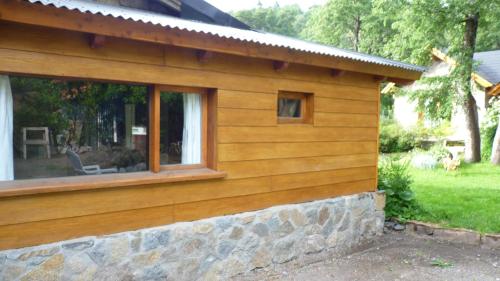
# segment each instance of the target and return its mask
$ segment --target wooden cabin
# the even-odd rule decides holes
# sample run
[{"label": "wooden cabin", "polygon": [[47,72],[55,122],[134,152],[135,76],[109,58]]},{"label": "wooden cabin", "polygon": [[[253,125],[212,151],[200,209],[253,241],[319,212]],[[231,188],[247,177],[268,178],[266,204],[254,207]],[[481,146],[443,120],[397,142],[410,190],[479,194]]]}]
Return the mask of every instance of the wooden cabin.
[{"label": "wooden cabin", "polygon": [[82,237],[111,234],[263,209],[279,205],[298,203],[376,191],[378,150],[379,88],[381,82],[410,83],[419,78],[423,68],[382,58],[266,33],[192,21],[145,11],[85,1],[0,0],[0,112],[7,124],[0,125],[0,176],[0,249],[5,250],[38,245]]}]

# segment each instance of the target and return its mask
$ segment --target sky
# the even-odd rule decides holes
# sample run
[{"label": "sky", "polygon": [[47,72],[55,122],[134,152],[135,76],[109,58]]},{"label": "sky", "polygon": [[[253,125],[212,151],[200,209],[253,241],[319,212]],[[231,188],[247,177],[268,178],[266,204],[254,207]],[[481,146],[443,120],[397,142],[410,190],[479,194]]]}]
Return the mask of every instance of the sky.
[{"label": "sky", "polygon": [[[257,7],[259,0],[205,0],[214,6],[226,12],[249,9]],[[296,4],[298,4],[303,10],[307,10],[310,6],[322,4],[326,2],[326,0],[260,0],[264,7],[272,6],[277,2],[281,6]]]}]

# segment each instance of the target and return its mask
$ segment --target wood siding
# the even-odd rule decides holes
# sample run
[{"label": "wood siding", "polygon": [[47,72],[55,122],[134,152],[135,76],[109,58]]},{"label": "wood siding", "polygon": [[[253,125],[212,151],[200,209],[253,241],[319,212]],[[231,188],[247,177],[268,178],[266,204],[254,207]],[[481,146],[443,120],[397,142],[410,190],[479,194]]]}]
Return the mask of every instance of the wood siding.
[{"label": "wood siding", "polygon": [[[105,234],[264,208],[280,204],[294,203],[376,190],[376,177],[379,99],[378,84],[368,75],[348,72],[340,77],[332,77],[329,69],[293,64],[280,74],[273,70],[272,61],[217,54],[206,63],[197,62],[195,50],[109,38],[101,49],[90,49],[87,34],[9,23],[0,21],[0,73],[72,77],[102,80],[212,88],[217,90],[217,99],[209,104],[216,116],[216,141],[212,150],[216,153],[214,167],[227,173],[227,178],[177,183],[153,184],[0,198],[0,249],[15,248],[83,236]],[[276,109],[278,91],[306,92],[314,94],[314,111],[312,124],[278,124]]]}]

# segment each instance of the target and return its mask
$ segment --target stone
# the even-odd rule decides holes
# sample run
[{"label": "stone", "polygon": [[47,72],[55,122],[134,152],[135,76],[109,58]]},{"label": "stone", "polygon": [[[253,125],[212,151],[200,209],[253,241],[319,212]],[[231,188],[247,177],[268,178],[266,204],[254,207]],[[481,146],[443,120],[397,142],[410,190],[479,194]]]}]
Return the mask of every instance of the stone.
[{"label": "stone", "polygon": [[225,275],[229,277],[233,277],[246,271],[246,267],[239,259],[235,258],[231,258],[224,264],[223,268],[224,274]]},{"label": "stone", "polygon": [[295,241],[292,239],[287,238],[289,239],[284,239],[280,240],[274,245],[272,253],[272,261],[279,264],[287,262],[295,258],[296,254],[293,248]]},{"label": "stone", "polygon": [[481,243],[483,248],[492,249],[500,249],[500,234],[486,234],[481,237]]},{"label": "stone", "polygon": [[385,207],[386,203],[386,196],[385,191],[381,190],[374,193],[374,200],[375,210],[379,211],[383,211]]},{"label": "stone", "polygon": [[182,248],[183,250],[183,254],[189,255],[190,254],[201,249],[203,244],[203,241],[200,239],[191,239],[193,240],[189,240],[184,243]]},{"label": "stone", "polygon": [[308,220],[308,224],[316,224],[318,221],[318,215],[316,209],[315,210],[314,208],[307,211],[306,212],[306,216]]},{"label": "stone", "polygon": [[220,259],[223,259],[227,257],[235,247],[236,246],[234,243],[227,241],[221,241],[218,246],[217,249],[217,253]]},{"label": "stone", "polygon": [[269,229],[271,233],[278,232],[280,225],[280,220],[278,218],[274,217],[269,220],[268,220],[267,224]]},{"label": "stone", "polygon": [[328,208],[326,207],[322,207],[319,213],[318,223],[321,225],[324,225],[327,220],[328,220],[330,216],[330,212]]},{"label": "stone", "polygon": [[292,222],[296,227],[300,227],[306,225],[307,221],[307,219],[305,215],[300,211],[297,209],[292,209],[290,213],[290,217]]},{"label": "stone", "polygon": [[258,218],[259,216],[260,221],[265,223],[271,219],[273,215],[273,212],[272,212],[268,210],[263,210],[265,211],[262,211],[258,213]]},{"label": "stone", "polygon": [[337,242],[338,240],[336,232],[335,234],[330,235],[326,240],[326,244],[328,248],[333,248],[337,246]]},{"label": "stone", "polygon": [[162,266],[158,264],[152,267],[146,268],[144,270],[143,276],[142,280],[167,280],[168,278],[168,273],[166,269]]},{"label": "stone", "polygon": [[448,229],[438,228],[434,230],[433,237],[436,237],[438,239],[451,242],[467,244],[474,245],[480,245],[481,241],[481,235],[477,232],[468,230],[458,229]]},{"label": "stone", "polygon": [[194,225],[193,229],[195,233],[200,234],[207,234],[213,231],[214,227],[215,226],[211,223],[198,223]]},{"label": "stone", "polygon": [[94,240],[87,240],[83,241],[80,241],[64,244],[63,243],[62,248],[69,250],[78,251],[82,251],[86,249],[90,248],[94,246]]},{"label": "stone", "polygon": [[12,264],[5,266],[5,265],[1,267],[0,274],[0,280],[15,280],[25,272],[25,268],[24,266],[20,266],[13,264]]},{"label": "stone", "polygon": [[288,221],[286,221],[286,222],[280,225],[279,230],[279,234],[282,238],[283,237],[293,232],[294,230],[294,226]]},{"label": "stone", "polygon": [[310,235],[317,234],[321,233],[322,229],[321,226],[320,226],[316,224],[311,224],[313,225],[309,225],[305,226],[304,231],[305,235]]},{"label": "stone", "polygon": [[234,227],[232,230],[231,234],[229,236],[230,239],[237,240],[241,239],[243,235],[243,229],[240,227]]},{"label": "stone", "polygon": [[322,251],[326,246],[326,242],[322,235],[312,235],[307,237],[306,238],[304,244],[304,250],[303,248],[304,253],[308,254],[315,253]]},{"label": "stone", "polygon": [[134,256],[131,260],[133,265],[137,267],[145,267],[153,265],[161,259],[161,252],[159,251],[153,251],[147,253],[141,254]]},{"label": "stone", "polygon": [[258,224],[254,225],[252,231],[260,237],[265,237],[269,235],[269,230],[266,224],[262,223],[256,223]]},{"label": "stone", "polygon": [[191,258],[182,258],[179,263],[178,261],[179,266],[178,266],[176,271],[178,276],[180,276],[180,278],[171,278],[174,280],[196,280],[197,273],[199,269],[200,263],[201,262],[197,259]]},{"label": "stone", "polygon": [[159,230],[158,229],[144,233],[143,246],[143,248],[147,251],[155,249],[159,247],[164,247],[168,245],[170,238],[170,231],[168,230]]},{"label": "stone", "polygon": [[251,261],[253,268],[262,268],[266,267],[271,264],[271,254],[266,248],[262,247],[258,249],[257,249],[252,258]]},{"label": "stone", "polygon": [[215,223],[217,228],[223,231],[230,228],[233,224],[234,220],[231,218],[227,216],[219,218],[217,218]]},{"label": "stone", "polygon": [[37,257],[48,257],[52,256],[59,251],[59,247],[50,247],[52,248],[45,249],[41,249],[32,251],[19,255],[17,259],[22,261],[26,261],[32,258]]},{"label": "stone", "polygon": [[322,233],[324,237],[327,237],[333,232],[334,228],[334,224],[332,220],[333,219],[328,219],[327,223],[324,226],[322,230]]},{"label": "stone", "polygon": [[397,223],[393,225],[392,229],[396,231],[401,231],[405,230],[406,226],[405,228],[405,225]]},{"label": "stone", "polygon": [[100,266],[118,263],[125,257],[128,255],[129,249],[129,242],[127,236],[118,236],[114,237],[108,237],[97,243],[95,247],[88,253],[89,257],[98,265]]},{"label": "stone", "polygon": [[36,268],[25,275],[19,280],[24,281],[32,281],[51,280],[49,281],[56,280],[61,280],[63,265],[65,259],[63,254],[56,254],[43,263],[42,265]]},{"label": "stone", "polygon": [[346,230],[351,224],[351,215],[349,211],[348,211],[346,212],[345,212],[343,217],[340,223],[340,225],[337,231],[342,232]]},{"label": "stone", "polygon": [[280,218],[281,222],[285,222],[289,220],[290,216],[289,214],[289,210],[285,209],[283,209],[279,211],[278,216]]},{"label": "stone", "polygon": [[259,241],[258,236],[249,234],[244,237],[243,238],[240,242],[238,246],[238,247],[244,251],[251,251],[255,249],[259,245]]},{"label": "stone", "polygon": [[244,224],[249,224],[253,222],[255,220],[256,216],[257,215],[251,214],[246,214],[241,217],[240,218],[241,223]]}]

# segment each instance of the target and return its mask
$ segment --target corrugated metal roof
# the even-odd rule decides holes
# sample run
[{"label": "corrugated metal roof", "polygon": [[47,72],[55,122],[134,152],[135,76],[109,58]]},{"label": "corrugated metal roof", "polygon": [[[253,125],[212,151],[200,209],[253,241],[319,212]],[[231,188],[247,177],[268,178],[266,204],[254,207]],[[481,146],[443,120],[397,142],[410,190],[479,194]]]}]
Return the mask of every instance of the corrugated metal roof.
[{"label": "corrugated metal roof", "polygon": [[292,38],[274,34],[250,30],[246,30],[223,26],[181,19],[151,12],[118,6],[107,5],[88,1],[78,0],[26,0],[32,3],[39,3],[48,6],[53,6],[59,8],[65,8],[71,10],[76,10],[83,13],[100,14],[100,15],[146,23],[176,29],[192,32],[208,34],[222,38],[232,39],[246,42],[250,42],[268,46],[280,47],[305,52],[341,58],[393,67],[414,71],[421,72],[425,71],[425,68],[384,58],[360,53]]},{"label": "corrugated metal roof", "polygon": [[495,84],[500,83],[500,49],[495,51],[479,52],[474,54],[474,60],[480,63],[476,71],[477,73],[489,81],[490,83]]}]

